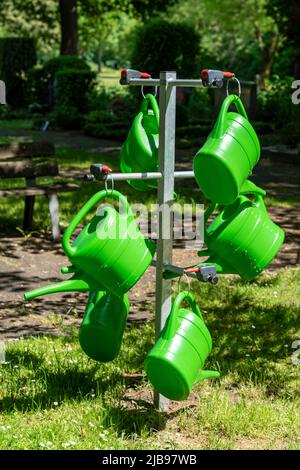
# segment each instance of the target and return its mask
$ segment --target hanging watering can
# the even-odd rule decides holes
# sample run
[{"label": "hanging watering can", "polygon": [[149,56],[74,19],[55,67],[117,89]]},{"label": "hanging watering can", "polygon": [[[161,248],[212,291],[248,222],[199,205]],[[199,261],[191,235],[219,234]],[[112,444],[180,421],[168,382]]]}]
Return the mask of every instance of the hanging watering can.
[{"label": "hanging watering can", "polygon": [[[155,250],[155,244],[150,240],[145,238],[139,229],[126,198],[120,192],[103,190],[95,194],[81,209],[71,222],[64,234],[62,242],[63,248],[75,268],[87,274],[111,293],[121,296],[129,290],[141,277],[152,261]],[[119,202],[119,212],[113,206],[106,206],[101,209],[101,214],[96,214],[88,224],[81,231],[72,244],[70,240],[77,226],[92,208],[95,204],[109,196]]]},{"label": "hanging watering can", "polygon": [[[126,198],[120,192],[104,190],[94,194],[91,198],[81,209],[71,222],[64,234],[62,242],[63,248],[72,263],[71,268],[62,268],[63,273],[75,273],[72,278],[61,282],[36,289],[25,294],[25,300],[30,300],[39,296],[58,292],[75,291],[93,291],[106,290],[117,296],[121,296],[129,290],[141,277],[152,261],[155,250],[155,244],[150,240],[144,238],[137,225]],[[77,226],[92,208],[97,203],[107,197],[113,198],[120,203],[120,212],[111,206],[104,207],[99,215],[95,215],[92,219],[82,230],[71,245],[70,240]]]},{"label": "hanging watering can", "polygon": [[[260,153],[260,146],[258,138],[248,119],[245,109],[239,97],[235,95],[229,95],[223,102],[217,121],[213,130],[209,136],[203,147],[199,150],[194,159],[194,172],[197,183],[207,198],[214,202],[224,205],[233,203],[243,189],[243,185],[251,173],[253,168],[259,159]],[[238,113],[234,112],[228,112],[229,107],[233,102],[236,106]]]},{"label": "hanging watering can", "polygon": [[[270,219],[264,203],[263,198],[265,191],[257,187],[252,183],[248,181],[248,187],[245,191],[245,194],[254,194],[254,201],[243,194],[239,196],[233,204],[224,207],[207,228],[205,225],[204,236],[205,242],[208,249],[198,252],[199,256],[211,256],[203,265],[207,264],[216,266],[218,272],[238,274],[245,280],[251,280],[258,276],[270,263],[277,254],[284,240],[284,231]],[[205,223],[218,206],[217,204],[211,204],[205,213]]]},{"label": "hanging watering can", "polygon": [[[148,354],[145,361],[145,367],[148,377],[154,388],[167,398],[175,400],[183,400],[187,398],[191,391],[194,384],[208,377],[219,377],[218,371],[206,371],[202,369],[205,361],[212,348],[212,341],[210,333],[204,322],[200,311],[192,294],[184,290],[177,296],[174,302],[165,326],[160,335],[156,343]],[[184,300],[188,300],[192,310],[183,308],[180,306]]]},{"label": "hanging watering can", "polygon": [[117,297],[104,291],[94,291],[90,293],[84,317],[79,330],[79,341],[82,349],[89,357],[97,361],[104,362],[112,361],[119,353],[126,324],[126,321],[129,310],[129,303],[127,295],[121,297]]},{"label": "hanging watering can", "polygon": [[[157,102],[155,98],[152,94],[147,94],[143,100],[140,111],[135,118],[126,140],[121,148],[120,159],[120,165],[121,171],[125,173],[138,172],[158,172],[158,152],[159,130],[159,110]],[[134,188],[141,191],[146,191],[157,187],[157,180],[128,180],[128,183]]]}]

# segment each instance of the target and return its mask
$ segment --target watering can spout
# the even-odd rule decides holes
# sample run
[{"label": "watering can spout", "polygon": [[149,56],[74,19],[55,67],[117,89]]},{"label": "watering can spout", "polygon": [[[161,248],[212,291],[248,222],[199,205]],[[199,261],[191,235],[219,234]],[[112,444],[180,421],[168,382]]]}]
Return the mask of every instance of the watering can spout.
[{"label": "watering can spout", "polygon": [[[78,275],[74,275],[71,279],[65,280],[57,283],[51,284],[29,291],[24,294],[24,299],[28,301],[37,297],[49,294],[57,293],[61,292],[80,291],[89,291],[96,287],[94,281],[89,282],[90,280],[85,276],[79,277]],[[98,290],[100,287],[98,284]]]},{"label": "watering can spout", "polygon": [[205,379],[210,378],[218,378],[220,377],[220,373],[218,371],[208,370],[201,370],[198,375],[196,381],[196,383]]}]

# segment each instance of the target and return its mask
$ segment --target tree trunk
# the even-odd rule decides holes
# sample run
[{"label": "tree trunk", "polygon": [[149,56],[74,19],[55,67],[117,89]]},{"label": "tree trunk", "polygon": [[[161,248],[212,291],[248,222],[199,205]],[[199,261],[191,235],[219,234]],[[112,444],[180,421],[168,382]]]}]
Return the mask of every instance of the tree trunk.
[{"label": "tree trunk", "polygon": [[294,43],[295,47],[294,66],[294,78],[296,79],[300,79],[300,7],[298,4],[294,4],[294,8],[292,20],[293,21]]},{"label": "tree trunk", "polygon": [[273,64],[275,55],[278,47],[279,33],[277,29],[275,27],[272,38],[270,42],[265,44],[262,52],[263,60],[261,74],[261,84],[262,88],[264,88],[267,80],[270,78],[272,66]]},{"label": "tree trunk", "polygon": [[61,31],[61,36],[60,55],[78,55],[78,36],[77,11],[76,6],[77,0],[59,0],[60,19]]},{"label": "tree trunk", "polygon": [[99,44],[97,57],[98,67],[98,73],[101,73],[102,69],[102,65],[103,49],[103,45],[101,44],[100,46]]}]

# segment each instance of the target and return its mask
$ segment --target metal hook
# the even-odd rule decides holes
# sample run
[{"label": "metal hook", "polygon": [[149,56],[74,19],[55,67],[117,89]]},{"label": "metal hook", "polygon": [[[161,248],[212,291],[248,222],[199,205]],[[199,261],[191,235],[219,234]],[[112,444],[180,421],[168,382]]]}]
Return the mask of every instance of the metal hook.
[{"label": "metal hook", "polygon": [[109,190],[108,187],[108,175],[106,175],[104,179],[105,183],[105,189],[108,194],[109,191],[111,192],[115,191],[114,190],[114,180],[112,176],[113,175],[110,175],[111,185],[111,189]]},{"label": "metal hook", "polygon": [[182,278],[185,277],[187,278],[188,287],[188,291],[190,294],[191,281],[188,275],[184,272],[183,272],[179,278],[178,281],[178,295],[181,292],[180,287],[180,283],[182,282]]},{"label": "metal hook", "polygon": [[[144,90],[143,86],[144,88],[143,84],[141,87],[141,92],[144,99],[145,97]],[[158,96],[157,95],[157,92],[158,88],[159,87],[155,86],[154,93],[154,97]]]},{"label": "metal hook", "polygon": [[232,80],[236,81],[238,85],[238,95],[240,99],[241,95],[241,86],[240,81],[235,77],[231,77],[233,78],[229,78],[226,83],[226,94],[228,97],[229,93],[229,82]]}]

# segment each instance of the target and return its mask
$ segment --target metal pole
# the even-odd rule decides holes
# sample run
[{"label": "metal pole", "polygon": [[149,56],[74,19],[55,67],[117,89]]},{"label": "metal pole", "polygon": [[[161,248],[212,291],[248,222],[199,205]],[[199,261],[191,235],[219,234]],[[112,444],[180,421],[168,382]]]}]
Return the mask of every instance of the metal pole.
[{"label": "metal pole", "polygon": [[[159,101],[160,117],[159,140],[159,170],[163,176],[158,182],[158,203],[160,207],[159,216],[159,235],[157,243],[156,295],[155,330],[157,339],[161,331],[170,312],[172,299],[172,291],[171,280],[163,280],[164,263],[172,263],[173,227],[170,215],[170,209],[173,204],[174,180],[175,154],[175,124],[176,102],[176,87],[170,87],[167,81],[176,79],[176,72],[160,72],[160,88]],[[168,407],[168,399],[155,391],[154,400],[155,404],[160,411],[167,411]]]},{"label": "metal pole", "polygon": [[[108,173],[105,175],[105,179],[108,180],[119,181],[131,179],[141,180],[154,179],[162,179],[163,175],[159,172],[147,172],[143,173]],[[178,171],[174,173],[174,177],[175,179],[186,178],[194,178],[194,172],[192,171]]]}]

